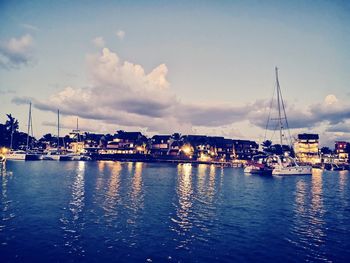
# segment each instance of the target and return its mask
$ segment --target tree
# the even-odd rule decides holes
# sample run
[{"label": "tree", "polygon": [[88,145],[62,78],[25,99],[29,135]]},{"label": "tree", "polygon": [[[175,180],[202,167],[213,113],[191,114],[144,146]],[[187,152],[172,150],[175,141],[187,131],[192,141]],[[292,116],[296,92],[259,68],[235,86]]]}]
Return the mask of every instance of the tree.
[{"label": "tree", "polygon": [[283,147],[279,144],[275,144],[271,146],[272,152],[273,153],[278,155],[282,155],[283,153]]},{"label": "tree", "polygon": [[50,133],[46,134],[39,140],[47,141],[51,142],[53,138],[52,134]]},{"label": "tree", "polygon": [[270,140],[266,140],[261,144],[263,148],[263,151],[267,153],[271,153],[272,151],[271,147],[272,145],[272,141]]},{"label": "tree", "polygon": [[6,124],[0,124],[0,146],[10,147],[11,145],[11,137],[13,137],[13,141],[15,144],[15,139],[16,135],[18,132],[19,125],[17,120],[10,114],[6,114],[6,115],[8,119],[5,123]]},{"label": "tree", "polygon": [[179,133],[174,133],[172,136],[173,139],[176,140],[180,140],[181,136],[181,134]]},{"label": "tree", "polygon": [[321,151],[322,154],[332,154],[332,150],[328,147],[322,147],[320,151]]},{"label": "tree", "polygon": [[11,134],[12,132],[15,133],[18,131],[19,127],[18,119],[17,121],[14,117],[13,118],[11,114],[6,114],[8,118],[8,119],[5,124],[6,128],[7,131]]},{"label": "tree", "polygon": [[8,135],[6,127],[6,125],[2,124],[0,124],[0,146],[8,146]]}]

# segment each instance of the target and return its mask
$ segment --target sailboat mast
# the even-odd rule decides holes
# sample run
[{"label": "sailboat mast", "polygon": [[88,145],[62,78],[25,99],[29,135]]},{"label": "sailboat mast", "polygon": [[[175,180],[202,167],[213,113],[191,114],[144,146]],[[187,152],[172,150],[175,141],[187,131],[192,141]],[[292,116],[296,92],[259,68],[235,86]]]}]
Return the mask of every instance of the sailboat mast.
[{"label": "sailboat mast", "polygon": [[280,143],[282,148],[283,143],[282,138],[283,136],[282,131],[283,127],[281,114],[281,110],[280,99],[281,101],[280,94],[280,87],[278,77],[278,69],[279,68],[275,67],[276,77],[276,89],[277,95],[278,111],[279,117],[278,117],[280,128]]},{"label": "sailboat mast", "polygon": [[11,137],[10,148],[12,151],[13,147],[13,136],[14,132],[13,129],[13,125],[14,125],[12,121],[11,130]]},{"label": "sailboat mast", "polygon": [[80,136],[79,125],[78,118],[77,116],[76,123],[76,127],[77,137],[77,141],[80,142]]},{"label": "sailboat mast", "polygon": [[29,104],[29,110],[28,123],[27,138],[26,150],[28,151],[29,149],[29,138],[30,134],[29,136],[31,124],[31,101]]},{"label": "sailboat mast", "polygon": [[58,117],[57,115],[58,120],[57,125],[57,135],[58,139],[57,144],[57,151],[59,148],[59,135],[60,137],[59,132],[59,108],[57,111]]}]

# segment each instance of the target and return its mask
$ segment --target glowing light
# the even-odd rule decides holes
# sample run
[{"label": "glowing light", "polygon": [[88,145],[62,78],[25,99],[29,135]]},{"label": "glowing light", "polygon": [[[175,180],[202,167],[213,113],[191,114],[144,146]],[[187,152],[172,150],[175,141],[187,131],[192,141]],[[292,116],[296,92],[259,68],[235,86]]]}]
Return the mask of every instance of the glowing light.
[{"label": "glowing light", "polygon": [[136,150],[139,152],[143,152],[144,150],[145,149],[141,146],[137,146],[139,147],[136,147]]},{"label": "glowing light", "polygon": [[185,153],[184,154],[188,156],[192,155],[193,150],[192,146],[188,145],[190,144],[184,144],[186,145],[182,146],[181,151]]},{"label": "glowing light", "polygon": [[206,161],[204,162],[209,161],[211,160],[211,157],[203,153],[201,153],[199,158],[198,159],[198,160],[202,161]]},{"label": "glowing light", "polygon": [[5,147],[1,147],[3,148],[0,148],[0,154],[7,154],[9,151],[9,149]]}]

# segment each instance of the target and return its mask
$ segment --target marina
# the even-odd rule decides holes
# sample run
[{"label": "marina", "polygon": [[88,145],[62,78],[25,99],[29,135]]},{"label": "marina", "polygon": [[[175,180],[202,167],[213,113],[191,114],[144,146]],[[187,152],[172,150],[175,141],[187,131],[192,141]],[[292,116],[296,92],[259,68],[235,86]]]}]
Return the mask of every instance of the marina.
[{"label": "marina", "polygon": [[212,262],[220,258],[220,262],[247,261],[269,262],[273,260],[284,261],[300,261],[345,262],[350,255],[350,213],[349,209],[350,183],[349,171],[313,171],[312,176],[275,177],[244,174],[243,169],[208,165],[100,161],[96,162],[19,162],[6,162],[6,168],[1,170],[0,219],[0,251],[3,262],[75,261],[94,262],[97,257],[99,261],[138,262]]},{"label": "marina", "polygon": [[282,262],[333,263],[350,263],[350,32],[350,1],[339,0],[299,1],[165,1],[161,0],[137,1],[13,1],[5,0],[0,4],[0,263],[44,262],[191,263]]}]

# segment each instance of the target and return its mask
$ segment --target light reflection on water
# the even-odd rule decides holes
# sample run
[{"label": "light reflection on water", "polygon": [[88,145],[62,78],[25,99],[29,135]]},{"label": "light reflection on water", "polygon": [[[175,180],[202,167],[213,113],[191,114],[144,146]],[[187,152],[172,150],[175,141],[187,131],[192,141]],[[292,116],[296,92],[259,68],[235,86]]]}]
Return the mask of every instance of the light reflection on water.
[{"label": "light reflection on water", "polygon": [[84,200],[85,202],[85,183],[84,179],[85,173],[85,162],[79,161],[76,170],[75,178],[74,178],[71,190],[71,198],[67,208],[65,208],[65,212],[60,220],[63,226],[61,227],[64,232],[63,236],[65,240],[65,245],[68,249],[68,254],[74,254],[78,256],[85,256],[85,251],[82,244],[82,239],[81,235],[85,224],[84,219],[81,215],[83,211],[85,205]]},{"label": "light reflection on water", "polygon": [[327,257],[319,247],[324,246],[326,238],[325,229],[323,198],[322,171],[317,170],[313,172],[311,179],[311,185],[310,185],[302,179],[298,180],[296,184],[295,204],[294,205],[295,221],[292,225],[292,231],[295,236],[294,240],[288,240],[292,243],[299,249],[304,251],[306,260],[315,259],[323,261],[328,261]]},{"label": "light reflection on water", "polygon": [[222,184],[223,174],[223,170],[219,175],[218,168],[212,165],[199,164],[197,167],[190,164],[179,164],[177,167],[177,183],[176,188],[177,200],[174,204],[174,208],[176,209],[176,213],[171,219],[172,223],[170,229],[176,233],[174,240],[176,244],[176,248],[179,249],[189,250],[193,242],[208,243],[213,233],[209,233],[214,226],[217,219],[216,214],[215,199],[217,191],[216,178],[219,177],[219,184]]},{"label": "light reflection on water", "polygon": [[193,203],[192,196],[193,192],[192,187],[191,177],[192,173],[192,164],[179,164],[177,167],[177,182],[176,191],[178,198],[178,205],[176,205],[176,217],[171,219],[177,226],[170,228],[176,232],[178,236],[174,239],[178,243],[177,248],[189,249],[189,244],[193,238],[187,233],[191,230],[193,223],[190,216]]},{"label": "light reflection on water", "polygon": [[142,208],[143,207],[142,182],[142,175],[143,163],[139,162],[138,161],[135,165],[135,169],[134,174],[132,178],[132,185],[130,197],[131,197],[131,208],[135,211],[133,212],[137,213],[137,210]]},{"label": "light reflection on water", "polygon": [[347,184],[349,173],[349,171],[339,171],[339,190],[341,193],[345,193],[345,191],[344,191]]},{"label": "light reflection on water", "polygon": [[131,247],[135,247],[137,244],[137,238],[139,234],[140,229],[141,211],[143,209],[144,201],[144,192],[142,178],[142,174],[144,163],[139,162],[135,163],[128,163],[128,172],[132,173],[130,188],[128,192],[128,201],[126,201],[126,207],[129,211],[127,221],[129,231],[128,232],[129,239],[122,240],[127,243]]},{"label": "light reflection on water", "polygon": [[215,165],[210,165],[209,180],[208,189],[208,193],[207,195],[209,199],[209,200],[207,201],[212,202],[214,197],[215,191],[215,185],[216,169]]},{"label": "light reflection on water", "polygon": [[105,197],[103,208],[105,212],[106,222],[107,222],[109,226],[113,226],[113,223],[116,219],[118,215],[118,210],[114,208],[121,203],[121,199],[119,191],[121,182],[120,179],[122,169],[122,165],[118,162],[109,162],[106,164],[109,169],[110,177],[108,181],[107,189],[106,194],[106,199]]},{"label": "light reflection on water", "polygon": [[6,232],[4,231],[9,230],[9,224],[12,219],[15,218],[15,214],[11,206],[12,201],[8,197],[8,185],[9,181],[12,177],[12,173],[7,171],[6,168],[6,163],[2,164],[0,164],[0,170],[1,188],[0,205],[1,215],[0,220],[1,218],[0,225],[0,246],[6,246],[8,241],[14,237],[2,238],[2,232]]}]

